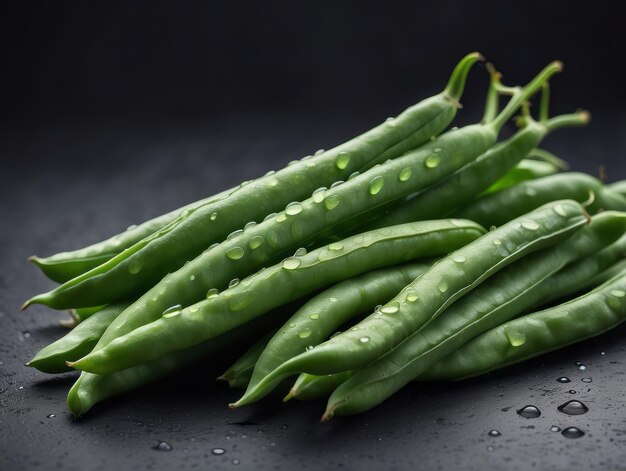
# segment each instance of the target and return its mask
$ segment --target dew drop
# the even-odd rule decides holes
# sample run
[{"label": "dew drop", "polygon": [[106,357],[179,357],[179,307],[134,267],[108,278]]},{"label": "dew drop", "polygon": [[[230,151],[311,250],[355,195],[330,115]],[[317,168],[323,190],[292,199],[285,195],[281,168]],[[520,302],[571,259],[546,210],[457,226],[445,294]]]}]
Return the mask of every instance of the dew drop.
[{"label": "dew drop", "polygon": [[285,212],[280,212],[282,213],[277,214],[276,218],[276,222],[282,222],[286,221],[287,217],[287,216]]},{"label": "dew drop", "polygon": [[311,334],[312,333],[311,329],[304,329],[298,333],[298,337],[302,339],[308,338]]},{"label": "dew drop", "polygon": [[397,302],[392,302],[380,308],[380,311],[385,314],[394,314],[398,312],[400,307],[399,303]]},{"label": "dew drop", "polygon": [[588,407],[580,401],[575,400],[571,400],[557,407],[560,412],[570,415],[582,415],[588,412]]},{"label": "dew drop", "polygon": [[268,181],[267,185],[270,187],[274,187],[277,186],[279,182],[278,179],[274,178],[272,178]]},{"label": "dew drop", "polygon": [[350,180],[358,176],[359,174],[360,176],[360,172],[356,171],[354,172],[353,173],[349,175],[348,180]]},{"label": "dew drop", "polygon": [[363,344],[366,343],[368,343],[370,340],[370,338],[366,336],[359,338],[359,342]]},{"label": "dew drop", "polygon": [[301,259],[296,257],[290,257],[283,260],[282,265],[283,269],[291,270],[295,269],[299,267],[301,263]]},{"label": "dew drop", "polygon": [[613,296],[621,298],[626,296],[626,292],[622,290],[613,290],[609,293]]},{"label": "dew drop", "polygon": [[567,212],[566,212],[564,207],[560,204],[557,204],[553,209],[556,214],[560,216],[565,217],[567,216]]},{"label": "dew drop", "polygon": [[198,311],[199,310],[199,306],[198,305],[194,305],[190,307],[189,306],[188,310],[190,313],[194,313]]},{"label": "dew drop", "polygon": [[194,281],[196,279],[195,275],[192,274],[189,278],[190,281]]},{"label": "dew drop", "polygon": [[529,230],[535,230],[539,229],[540,225],[533,221],[524,221],[522,224],[523,227]]},{"label": "dew drop", "polygon": [[317,156],[322,154],[326,151],[323,149],[318,149],[314,154],[314,156]]},{"label": "dew drop", "polygon": [[206,296],[207,299],[210,299],[218,296],[219,295],[219,291],[217,288],[213,288],[209,290],[208,289]]},{"label": "dew drop", "polygon": [[212,449],[212,454],[217,455],[221,455],[225,453],[225,450],[221,448],[216,448]]},{"label": "dew drop", "polygon": [[309,351],[313,350],[314,346],[310,345],[306,347],[306,351]]},{"label": "dew drop", "polygon": [[557,426],[551,426],[550,431],[553,432],[559,432],[561,429]]},{"label": "dew drop", "polygon": [[165,316],[172,313],[178,313],[182,310],[182,306],[181,304],[177,304],[172,306],[171,306],[166,309],[162,312],[162,316]]},{"label": "dew drop", "polygon": [[312,195],[312,198],[315,203],[321,203],[324,199],[325,194],[326,190],[326,187],[322,187],[315,190]]},{"label": "dew drop", "polygon": [[493,437],[497,437],[501,436],[501,432],[498,432],[500,431],[493,429],[495,430],[490,430],[488,433],[489,436]]},{"label": "dew drop", "polygon": [[292,328],[296,326],[297,324],[292,322],[292,323],[289,324],[289,327]]},{"label": "dew drop", "polygon": [[244,227],[244,232],[251,229],[252,227],[256,226],[256,222],[255,221],[251,221],[247,223],[246,223]]},{"label": "dew drop", "polygon": [[428,168],[434,168],[438,166],[440,162],[440,157],[437,155],[429,155],[425,160],[425,166]]},{"label": "dew drop", "polygon": [[170,444],[164,441],[161,441],[152,447],[154,450],[168,452],[172,450],[173,448]]},{"label": "dew drop", "polygon": [[170,312],[166,314],[165,314],[161,317],[168,318],[172,318],[177,316],[180,315],[181,311],[182,310],[177,310],[179,311]]},{"label": "dew drop", "polygon": [[521,332],[514,330],[506,330],[505,335],[510,345],[514,347],[518,347],[524,345],[526,341],[526,338],[523,332]]},{"label": "dew drop", "polygon": [[536,418],[540,416],[541,414],[540,410],[535,406],[533,405],[527,405],[517,411],[517,414],[523,417],[528,418]]},{"label": "dew drop", "polygon": [[572,439],[576,439],[581,437],[585,435],[585,433],[576,427],[567,427],[569,428],[565,428],[562,432],[562,435],[566,438]]},{"label": "dew drop", "polygon": [[399,181],[404,182],[410,179],[410,178],[412,174],[412,168],[410,167],[406,167],[402,169],[401,170],[398,177]]},{"label": "dew drop", "polygon": [[349,153],[345,152],[340,152],[337,156],[335,160],[335,164],[337,168],[341,170],[345,169],[348,165],[350,161],[351,156]]},{"label": "dew drop", "polygon": [[493,241],[493,244],[497,246],[500,246],[501,244],[501,240],[497,239]]},{"label": "dew drop", "polygon": [[368,190],[371,195],[375,195],[378,194],[383,187],[384,185],[384,177],[379,175],[375,177],[370,181],[369,185]]},{"label": "dew drop", "polygon": [[567,392],[570,394],[576,394],[576,391],[572,389]]},{"label": "dew drop", "polygon": [[336,303],[338,299],[335,297],[330,297],[329,300],[329,302],[334,303]]},{"label": "dew drop", "polygon": [[578,370],[583,371],[587,370],[586,369],[586,366],[584,365],[579,365],[578,368]]},{"label": "dew drop", "polygon": [[314,313],[310,315],[309,318],[313,320],[316,320],[320,318],[320,314],[318,313]]},{"label": "dew drop", "polygon": [[299,214],[303,209],[301,203],[297,202],[293,202],[286,206],[285,212],[287,215],[292,216]]},{"label": "dew drop", "polygon": [[243,229],[239,229],[230,233],[227,237],[227,239],[232,239],[242,234],[243,233]]},{"label": "dew drop", "polygon": [[230,249],[226,252],[226,255],[229,259],[233,260],[237,260],[242,258],[244,254],[244,249],[241,247],[237,246]]},{"label": "dew drop", "polygon": [[253,250],[259,247],[263,244],[264,240],[263,236],[257,235],[249,239],[248,246]]},{"label": "dew drop", "polygon": [[54,418],[57,416],[53,413],[49,414],[45,417],[50,418]]},{"label": "dew drop", "polygon": [[219,245],[220,244],[216,242],[216,243],[211,244],[208,249],[209,250],[213,249]]},{"label": "dew drop", "polygon": [[328,249],[332,251],[339,251],[343,249],[344,247],[342,243],[338,242],[335,242],[328,245]]},{"label": "dew drop", "polygon": [[442,281],[442,282],[439,283],[437,287],[438,289],[441,293],[445,293],[448,289],[449,287],[447,283]]},{"label": "dew drop", "polygon": [[239,284],[240,280],[238,278],[234,278],[234,279],[230,281],[228,286],[229,288],[233,288],[237,286]]},{"label": "dew drop", "polygon": [[496,449],[492,446],[488,446],[487,449],[488,452],[492,452]]},{"label": "dew drop", "polygon": [[238,465],[240,464],[240,460],[238,459],[234,459],[230,462],[234,465]]},{"label": "dew drop", "polygon": [[418,300],[418,293],[415,291],[409,291],[406,295],[406,301],[412,303]]},{"label": "dew drop", "polygon": [[28,331],[23,331],[22,333],[25,339],[26,338],[30,338],[31,336],[30,332]]},{"label": "dew drop", "polygon": [[210,216],[210,220],[213,221],[217,219],[218,215],[218,213],[217,212],[213,212]]},{"label": "dew drop", "polygon": [[592,378],[590,377],[588,378],[582,378],[581,381],[585,383],[590,383],[592,382]]},{"label": "dew drop", "polygon": [[267,215],[263,220],[264,221],[270,220],[271,219],[277,216],[277,214],[275,213],[271,213]]},{"label": "dew drop", "polygon": [[339,186],[345,182],[342,180],[338,180],[331,184],[330,188],[334,188]]},{"label": "dew drop", "polygon": [[330,195],[324,198],[324,204],[327,210],[331,210],[335,208],[339,205],[340,201],[340,199],[338,195]]},{"label": "dew drop", "polygon": [[134,260],[130,262],[128,266],[128,270],[130,274],[138,274],[141,270],[141,263],[135,260]]},{"label": "dew drop", "polygon": [[454,254],[452,257],[452,260],[457,263],[463,263],[466,261],[466,257],[462,255],[458,254]]},{"label": "dew drop", "polygon": [[568,383],[572,381],[567,377],[560,377],[556,380],[560,383]]}]

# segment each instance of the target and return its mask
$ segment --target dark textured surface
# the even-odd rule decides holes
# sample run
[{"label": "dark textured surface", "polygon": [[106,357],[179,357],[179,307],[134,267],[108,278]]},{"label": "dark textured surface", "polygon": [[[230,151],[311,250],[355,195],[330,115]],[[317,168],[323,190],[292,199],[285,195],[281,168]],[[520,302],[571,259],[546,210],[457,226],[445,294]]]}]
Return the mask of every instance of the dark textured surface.
[{"label": "dark textured surface", "polygon": [[[61,123],[39,128],[3,128],[0,153],[13,156],[0,184],[0,323],[0,469],[168,469],[181,468],[240,469],[351,469],[377,467],[384,469],[598,469],[623,468],[626,457],[626,416],[624,363],[626,358],[625,328],[488,377],[447,385],[411,385],[369,413],[318,424],[324,403],[281,403],[277,397],[234,412],[225,406],[238,395],[212,380],[225,365],[215,358],[152,386],[97,406],[78,422],[71,419],[64,400],[75,375],[50,377],[22,365],[40,348],[64,333],[57,320],[65,316],[37,306],[20,315],[16,308],[28,297],[53,285],[24,260],[33,253],[44,255],[93,242],[147,217],[253,177],[322,146],[336,143],[365,127],[355,117],[331,122],[323,117],[289,118],[256,116],[229,123],[130,125],[126,123]],[[609,164],[612,175],[626,175],[623,158],[597,158],[606,149],[623,148],[623,141],[600,142],[594,155],[593,133],[563,131],[547,145],[574,163],[574,168],[592,171],[601,163]],[[567,416],[557,411],[557,406],[575,397],[591,408],[585,416]],[[587,434],[576,441],[549,430],[551,426],[577,426]],[[527,404],[537,405],[543,414],[537,419],[523,419],[514,411]],[[160,440],[173,446],[171,452],[152,449]],[[562,385],[555,380],[565,374],[573,382]],[[491,428],[503,432],[500,437],[488,437]],[[579,371],[574,361],[583,361],[587,371]],[[617,127],[604,131],[618,136]]]}]

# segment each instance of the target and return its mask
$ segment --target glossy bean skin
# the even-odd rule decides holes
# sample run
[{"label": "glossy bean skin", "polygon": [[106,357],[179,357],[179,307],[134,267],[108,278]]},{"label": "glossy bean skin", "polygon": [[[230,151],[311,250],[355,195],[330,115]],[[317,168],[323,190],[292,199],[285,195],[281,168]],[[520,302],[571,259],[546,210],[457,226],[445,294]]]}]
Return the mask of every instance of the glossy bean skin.
[{"label": "glossy bean skin", "polygon": [[240,388],[245,389],[249,382],[256,363],[258,359],[267,345],[271,338],[275,335],[276,331],[272,329],[269,333],[255,341],[249,349],[239,358],[221,375],[217,379],[221,381],[227,381],[230,388]]},{"label": "glossy bean skin", "polygon": [[349,330],[283,363],[244,395],[234,406],[244,405],[261,398],[285,377],[302,372],[318,375],[325,375],[363,367],[388,352],[410,335],[439,316],[449,305],[503,268],[530,253],[555,244],[569,237],[588,222],[583,208],[576,202],[565,200],[546,205],[479,238],[440,260],[400,292],[397,296]]},{"label": "glossy bean skin", "polygon": [[222,333],[263,314],[274,308],[340,281],[377,268],[395,265],[420,258],[442,255],[475,240],[484,233],[484,229],[471,221],[449,220],[438,220],[407,224],[363,233],[329,245],[300,256],[289,257],[282,262],[261,271],[219,294],[182,309],[173,314],[167,314],[112,341],[73,364],[73,366],[93,373],[106,374],[157,358],[167,353],[187,348]]},{"label": "glossy bean skin", "polygon": [[74,417],[79,417],[83,415],[97,403],[109,398],[140,387],[167,376],[195,362],[218,355],[225,350],[233,351],[241,345],[245,345],[257,338],[284,321],[287,312],[280,310],[276,310],[237,329],[228,332],[186,350],[169,354],[151,362],[138,365],[128,369],[108,375],[94,375],[82,373],[79,378],[68,393],[67,404]]},{"label": "glossy bean skin", "polygon": [[557,173],[562,170],[554,163],[528,159],[523,159],[514,167],[501,178],[484,191],[483,194],[488,194],[508,188],[524,181],[530,180],[552,175]]},{"label": "glossy bean skin", "polygon": [[375,270],[340,282],[315,296],[301,307],[279,330],[267,345],[257,362],[248,388],[252,388],[269,373],[289,359],[324,341],[342,325],[360,314],[372,310],[375,306],[384,303],[396,295],[399,291],[427,269],[429,264],[412,264]]},{"label": "glossy bean skin", "polygon": [[[447,87],[443,92],[412,107],[391,121],[387,121],[368,133],[331,150],[296,162],[275,173],[241,186],[226,197],[185,211],[176,220],[97,267],[65,283],[51,292],[34,297],[28,303],[41,303],[57,309],[100,305],[128,298],[153,286],[168,273],[177,270],[212,244],[221,241],[230,233],[240,229],[250,222],[259,222],[264,216],[282,209],[291,202],[307,199],[316,188],[346,179],[354,172],[367,169],[390,158],[395,158],[424,143],[445,129],[455,114],[468,72],[480,55],[470,54],[456,68]],[[378,176],[377,171],[362,178],[355,178],[356,186],[368,186],[369,180]],[[464,163],[461,158],[443,153],[441,158],[449,157],[457,166]],[[411,162],[419,163],[420,157],[403,159],[404,167]],[[344,202],[348,198],[345,189],[334,196],[343,195]],[[475,151],[482,153],[482,147],[475,145]],[[410,137],[410,146],[402,143]],[[302,238],[309,238],[305,229]],[[419,172],[432,175],[439,172]],[[397,177],[391,169],[390,177]],[[494,143],[487,141],[487,148]],[[403,186],[408,189],[413,185],[409,184]],[[335,192],[329,189],[329,196]],[[430,142],[430,154],[433,146]]]},{"label": "glossy bean skin", "polygon": [[453,213],[455,217],[467,218],[479,222],[487,227],[500,225],[516,217],[551,201],[559,199],[572,199],[579,202],[594,201],[586,208],[591,214],[601,210],[615,210],[622,211],[626,210],[626,199],[619,194],[605,188],[599,180],[589,175],[581,173],[568,172],[523,182],[504,190],[479,198],[462,209]]},{"label": "glossy bean skin", "polygon": [[438,361],[451,354],[472,338],[515,317],[529,309],[542,298],[542,286],[553,287],[551,277],[568,264],[604,249],[626,233],[626,213],[606,212],[593,218],[589,224],[564,242],[529,255],[502,270],[452,305],[439,317],[409,337],[389,353],[356,372],[352,377],[339,386],[331,396],[324,417],[328,419],[335,415],[349,415],[365,411],[379,404],[417,377]]},{"label": "glossy bean skin", "polygon": [[548,133],[563,127],[580,126],[588,123],[589,115],[586,111],[573,114],[560,116],[542,123],[531,120],[520,130],[511,137],[497,144],[476,159],[436,184],[420,192],[410,195],[399,203],[394,203],[383,216],[377,215],[367,225],[368,229],[413,221],[443,217],[462,207],[492,186],[498,184],[502,187],[513,178],[510,174],[514,172],[515,178],[519,178],[520,168],[513,167],[521,161],[525,162],[524,167],[548,166],[556,171],[556,166],[543,162],[521,160],[532,152]]},{"label": "glossy bean skin", "polygon": [[305,373],[300,374],[290,391],[284,400],[288,400],[292,398],[303,401],[316,400],[326,398],[338,387],[354,375],[355,371],[350,370],[348,371],[321,376],[318,376]]},{"label": "glossy bean skin", "polygon": [[[489,330],[473,339],[449,356],[439,362],[421,376],[421,380],[457,380],[481,375],[549,352],[598,335],[619,325],[626,317],[626,271],[622,271],[613,278],[586,294],[560,305],[520,317]],[[511,338],[517,339],[513,344]]]},{"label": "glossy bean skin", "polygon": [[573,262],[551,277],[550,282],[543,284],[540,288],[539,302],[536,307],[542,304],[548,304],[589,288],[594,288],[608,279],[605,274],[601,282],[595,278],[604,272],[626,257],[626,234],[613,243],[598,252]]},{"label": "glossy bean skin", "polygon": [[86,319],[79,324],[65,336],[40,350],[27,365],[46,373],[61,373],[73,370],[66,365],[66,361],[74,361],[88,354],[93,348],[103,333],[110,324],[130,303],[117,303],[103,308]]},{"label": "glossy bean skin", "polygon": [[589,289],[593,289],[602,284],[606,282],[626,269],[626,259],[622,259],[611,266],[590,279],[588,283],[585,284],[583,290]]},{"label": "glossy bean skin", "polygon": [[612,191],[616,192],[620,194],[626,198],[626,180],[621,180],[604,186]]}]

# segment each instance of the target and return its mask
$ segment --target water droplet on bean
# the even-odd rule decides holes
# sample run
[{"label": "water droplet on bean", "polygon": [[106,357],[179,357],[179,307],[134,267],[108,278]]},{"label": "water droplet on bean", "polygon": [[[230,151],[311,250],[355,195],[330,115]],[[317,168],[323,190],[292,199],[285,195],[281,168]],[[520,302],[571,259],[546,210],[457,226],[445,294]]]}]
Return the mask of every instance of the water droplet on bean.
[{"label": "water droplet on bean", "polygon": [[338,299],[335,297],[330,297],[329,300],[329,302],[333,303],[337,302]]},{"label": "water droplet on bean", "polygon": [[370,194],[374,195],[378,194],[383,187],[384,185],[384,177],[382,176],[376,176],[370,181],[368,189]]},{"label": "water droplet on bean", "polygon": [[237,260],[242,258],[244,254],[244,249],[241,247],[237,246],[230,249],[226,252],[226,255],[229,259],[233,260]]},{"label": "water droplet on bean", "polygon": [[287,216],[285,212],[280,212],[282,213],[277,214],[276,219],[277,222],[284,222],[287,218]]},{"label": "water droplet on bean", "polygon": [[361,337],[359,340],[359,342],[365,344],[363,343],[368,343],[370,340],[370,338],[366,336],[365,337]]},{"label": "water droplet on bean", "polygon": [[349,153],[345,152],[340,152],[337,156],[335,160],[335,164],[337,168],[341,170],[345,169],[348,165],[350,161],[351,156]]},{"label": "water droplet on bean", "polygon": [[263,236],[258,235],[251,238],[248,243],[248,246],[253,250],[259,247],[263,244],[264,240]]},{"label": "water droplet on bean", "polygon": [[234,278],[234,279],[230,281],[228,286],[229,288],[233,288],[237,286],[239,284],[240,280],[238,278]]},{"label": "water droplet on bean", "polygon": [[335,208],[339,205],[340,201],[340,199],[338,195],[330,195],[324,198],[324,204],[327,210],[331,210]]},{"label": "water droplet on bean", "polygon": [[288,204],[285,211],[287,215],[291,216],[299,214],[303,209],[302,205],[298,202],[293,202]]},{"label": "water droplet on bean", "polygon": [[565,209],[562,204],[557,204],[553,209],[556,214],[560,216],[565,217],[567,216],[567,211],[566,213]]},{"label": "water droplet on bean", "polygon": [[301,263],[301,259],[296,257],[290,257],[282,261],[282,266],[284,269],[291,270],[295,269],[299,267]]},{"label": "water droplet on bean", "polygon": [[457,263],[463,263],[466,261],[466,257],[462,255],[458,254],[454,254],[452,257],[452,260]]},{"label": "water droplet on bean", "polygon": [[380,308],[380,311],[385,314],[393,314],[398,312],[400,307],[399,303],[397,302],[392,302]]},{"label": "water droplet on bean", "polygon": [[335,188],[339,186],[345,182],[342,180],[338,180],[331,184],[330,188]]},{"label": "water droplet on bean", "polygon": [[315,190],[312,195],[312,198],[315,203],[320,203],[324,200],[324,196],[326,191],[326,187],[322,187]]},{"label": "water droplet on bean", "polygon": [[130,274],[138,274],[141,270],[142,267],[140,262],[133,260],[134,261],[130,261],[128,266],[128,270]]},{"label": "water droplet on bean", "polygon": [[326,151],[323,149],[318,149],[314,154],[314,156],[316,156],[320,155]]},{"label": "water droplet on bean", "polygon": [[405,298],[407,302],[412,302],[410,303],[417,301],[418,297],[418,293],[415,291],[410,291],[406,294],[406,298]]},{"label": "water droplet on bean", "polygon": [[439,165],[440,161],[440,157],[437,155],[429,155],[425,160],[425,166],[428,168],[435,168]]},{"label": "water droplet on bean", "polygon": [[213,221],[217,219],[218,215],[218,213],[217,212],[213,212],[210,216],[210,220]]},{"label": "water droplet on bean", "polygon": [[311,334],[313,332],[309,329],[304,329],[298,333],[298,337],[302,339],[308,338]]},{"label": "water droplet on bean", "polygon": [[401,170],[398,177],[399,181],[404,182],[409,180],[412,174],[412,168],[410,167],[406,167],[402,169]]},{"label": "water droplet on bean", "polygon": [[332,251],[339,251],[343,249],[343,244],[339,242],[335,242],[328,245],[328,249]]},{"label": "water droplet on bean", "polygon": [[529,230],[535,230],[539,229],[540,225],[533,221],[524,221],[522,224],[523,227]]},{"label": "water droplet on bean", "polygon": [[526,341],[525,333],[514,330],[506,330],[505,335],[510,345],[514,347],[518,347],[524,345]]},{"label": "water droplet on bean", "polygon": [[194,313],[198,311],[199,310],[199,306],[198,305],[194,305],[190,307],[189,306],[188,310],[190,313]]},{"label": "water droplet on bean", "polygon": [[213,288],[207,291],[207,293],[206,298],[209,299],[216,297],[219,295],[219,291],[217,288]]},{"label": "water droplet on bean", "polygon": [[441,293],[445,293],[448,289],[449,287],[447,283],[443,281],[439,283],[437,287],[438,289]]},{"label": "water droplet on bean", "polygon": [[318,313],[314,313],[310,315],[309,318],[313,320],[316,320],[320,318],[320,314]]}]

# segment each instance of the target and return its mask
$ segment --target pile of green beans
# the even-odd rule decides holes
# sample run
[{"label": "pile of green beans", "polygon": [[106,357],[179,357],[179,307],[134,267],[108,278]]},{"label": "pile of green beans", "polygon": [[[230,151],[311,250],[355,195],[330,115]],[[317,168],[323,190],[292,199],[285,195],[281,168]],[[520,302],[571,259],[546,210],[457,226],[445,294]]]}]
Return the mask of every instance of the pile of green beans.
[{"label": "pile of green beans", "polygon": [[[418,387],[421,381],[458,379],[480,375],[602,333],[626,319],[626,179],[607,184],[585,173],[569,172],[567,163],[540,147],[552,131],[585,125],[591,117],[586,111],[549,117],[549,81],[563,66],[553,61],[524,87],[502,85],[500,74],[489,64],[490,83],[481,122],[448,130],[458,111],[470,70],[483,56],[471,52],[458,63],[443,91],[339,146],[292,162],[286,167],[165,214],[89,247],[30,260],[60,285],[23,303],[70,310],[69,333],[42,349],[26,364],[50,375],[81,371],[66,399],[70,410],[77,418],[102,401],[148,383],[209,356],[214,360],[240,355],[217,379],[245,392],[230,407],[245,407],[278,388],[289,398],[328,400],[322,420],[368,411],[403,387]],[[497,141],[501,130],[513,117],[519,129],[506,139]],[[532,117],[530,102],[539,93],[538,117]]]}]

